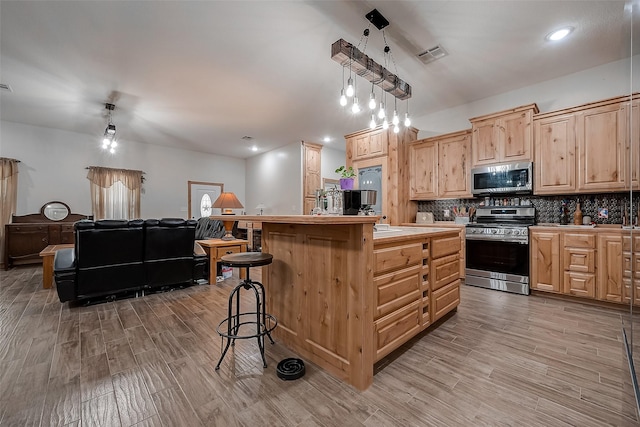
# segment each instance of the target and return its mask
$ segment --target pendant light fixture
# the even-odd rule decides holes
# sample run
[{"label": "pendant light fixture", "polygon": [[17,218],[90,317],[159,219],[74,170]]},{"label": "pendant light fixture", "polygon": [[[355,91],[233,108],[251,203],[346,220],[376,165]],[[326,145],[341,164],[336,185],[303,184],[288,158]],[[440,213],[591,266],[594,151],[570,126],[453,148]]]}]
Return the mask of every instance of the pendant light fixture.
[{"label": "pendant light fixture", "polygon": [[[372,114],[369,125],[373,129],[377,119],[382,121],[382,127],[386,129],[393,123],[395,133],[399,133],[400,120],[397,110],[397,100],[408,100],[412,95],[411,86],[397,76],[397,67],[386,38],[384,29],[390,22],[375,9],[364,16],[368,21],[381,31],[384,42],[384,65],[379,64],[365,54],[370,31],[368,27],[363,32],[357,47],[341,39],[331,45],[331,58],[343,66],[343,77],[340,104],[345,107],[349,102],[347,98],[354,98],[351,107],[353,113],[361,112],[361,108],[357,100],[357,76],[363,77],[368,80],[372,85],[368,103],[369,109]],[[388,121],[385,108],[386,92],[394,96],[394,112],[390,122]],[[410,126],[408,103],[403,123],[405,127]],[[344,67],[349,67],[349,74],[345,90]],[[377,101],[374,86],[379,86],[381,90],[381,97]],[[391,64],[395,70],[395,74],[388,71]],[[365,47],[360,50],[361,44]]]},{"label": "pendant light fixture", "polygon": [[115,148],[117,147],[116,132],[116,127],[112,121],[112,112],[115,108],[115,105],[110,103],[106,103],[105,107],[108,111],[108,123],[105,129],[102,144],[102,149],[108,149],[111,154],[115,153]]}]

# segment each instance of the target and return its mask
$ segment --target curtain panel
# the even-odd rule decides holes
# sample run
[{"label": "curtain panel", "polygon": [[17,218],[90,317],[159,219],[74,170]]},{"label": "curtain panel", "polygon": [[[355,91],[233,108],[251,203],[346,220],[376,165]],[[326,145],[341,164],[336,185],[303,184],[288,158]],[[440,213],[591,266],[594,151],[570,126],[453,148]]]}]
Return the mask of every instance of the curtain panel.
[{"label": "curtain panel", "polygon": [[93,166],[88,168],[89,170],[87,177],[90,182],[90,188],[92,209],[92,213],[95,219],[131,219],[140,218],[140,198],[143,172],[137,170],[117,169]]},{"label": "curtain panel", "polygon": [[0,158],[0,263],[4,268],[5,258],[5,225],[11,222],[12,215],[16,213],[17,197],[18,161],[14,159]]}]

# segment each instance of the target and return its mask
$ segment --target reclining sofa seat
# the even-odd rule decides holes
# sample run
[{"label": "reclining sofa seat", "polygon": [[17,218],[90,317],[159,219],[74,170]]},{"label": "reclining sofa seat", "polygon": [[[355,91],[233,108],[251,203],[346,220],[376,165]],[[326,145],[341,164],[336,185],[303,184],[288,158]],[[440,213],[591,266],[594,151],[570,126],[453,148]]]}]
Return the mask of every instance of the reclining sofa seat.
[{"label": "reclining sofa seat", "polygon": [[145,235],[145,242],[144,259],[148,287],[153,288],[184,283],[191,283],[194,278],[200,278],[197,273],[199,267],[204,268],[205,258],[194,264],[194,246],[197,221],[178,218],[166,218],[161,220],[149,219],[144,221]]},{"label": "reclining sofa seat", "polygon": [[75,234],[75,247],[71,249],[64,249],[57,252],[54,261],[54,270],[57,289],[61,302],[107,295],[141,288],[145,285],[144,250],[144,220],[139,219],[130,221],[124,220],[79,221],[74,224]]},{"label": "reclining sofa seat", "polygon": [[196,221],[176,218],[168,218],[159,220],[120,220],[80,221],[74,224],[75,234],[75,248],[57,251],[54,260],[54,271],[57,291],[61,302],[111,295],[129,291],[154,288],[177,284],[190,283],[197,279],[206,278],[208,270],[206,253],[200,248],[199,254],[194,254],[195,232]]}]

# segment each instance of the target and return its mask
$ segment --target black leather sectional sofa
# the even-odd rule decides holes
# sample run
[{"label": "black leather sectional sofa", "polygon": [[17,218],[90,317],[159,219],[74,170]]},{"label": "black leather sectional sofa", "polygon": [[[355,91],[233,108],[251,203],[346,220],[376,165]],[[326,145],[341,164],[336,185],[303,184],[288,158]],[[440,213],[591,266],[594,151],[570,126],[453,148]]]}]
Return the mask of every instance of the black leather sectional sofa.
[{"label": "black leather sectional sofa", "polygon": [[196,221],[173,218],[159,219],[79,221],[74,224],[75,234],[75,248],[57,251],[54,260],[54,275],[58,294],[61,302],[103,297],[141,290],[152,290],[169,286],[192,283],[197,280],[206,278],[208,269],[206,253],[195,242]]}]

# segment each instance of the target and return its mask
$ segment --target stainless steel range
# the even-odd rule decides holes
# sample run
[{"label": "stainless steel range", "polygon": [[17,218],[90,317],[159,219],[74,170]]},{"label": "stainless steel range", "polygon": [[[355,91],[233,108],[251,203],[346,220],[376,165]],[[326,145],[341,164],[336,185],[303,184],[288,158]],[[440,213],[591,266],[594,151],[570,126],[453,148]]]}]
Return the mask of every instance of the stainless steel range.
[{"label": "stainless steel range", "polygon": [[535,224],[535,208],[531,207],[506,206],[500,207],[491,206],[487,207],[479,207],[476,212],[477,223],[468,224],[466,228],[466,273],[465,284],[470,285],[516,293],[528,295],[530,290],[529,285],[529,239],[528,226]]}]

